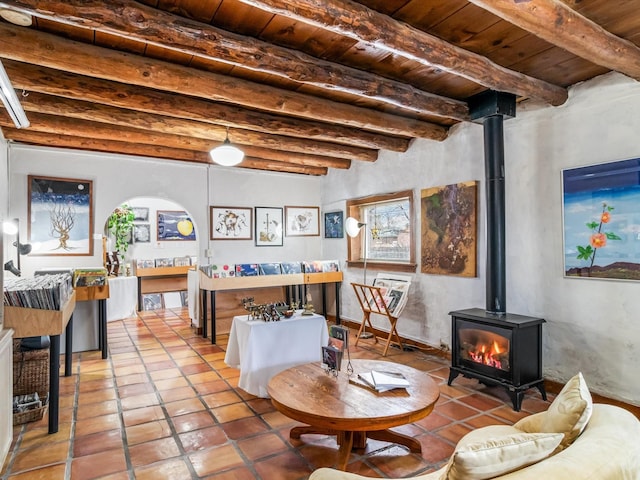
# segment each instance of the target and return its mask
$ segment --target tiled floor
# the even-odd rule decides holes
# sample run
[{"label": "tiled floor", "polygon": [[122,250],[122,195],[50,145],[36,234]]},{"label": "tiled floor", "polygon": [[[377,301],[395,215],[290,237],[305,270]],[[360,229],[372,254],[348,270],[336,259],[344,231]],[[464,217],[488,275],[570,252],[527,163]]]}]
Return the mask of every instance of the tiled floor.
[{"label": "tiled floor", "polygon": [[[238,370],[227,367],[223,361],[227,335],[218,335],[218,346],[196,335],[190,326],[186,310],[166,310],[153,312],[141,312],[139,317],[108,324],[110,359],[102,360],[99,352],[84,352],[73,356],[73,376],[61,377],[60,426],[57,434],[47,435],[47,419],[14,428],[13,445],[2,471],[0,480],[67,479],[148,479],[287,480],[306,479],[315,468],[333,465],[336,458],[336,445],[333,437],[308,435],[299,440],[289,440],[288,431],[295,423],[275,410],[268,399],[256,398],[237,388]],[[404,447],[369,440],[365,451],[354,451],[347,470],[378,478],[401,477],[428,472],[438,468],[448,459],[458,439],[471,429],[490,424],[510,424],[521,417],[548,408],[536,391],[526,394],[521,413],[514,412],[506,395],[501,389],[488,389],[477,382],[459,377],[450,388],[446,383],[448,370],[446,361],[419,351],[405,352],[392,348],[387,358],[426,371],[440,384],[441,396],[434,411],[425,419],[397,430],[419,439],[423,447],[422,455],[409,453]],[[361,340],[360,345],[351,349],[351,358],[381,358],[382,347],[371,340]]]}]

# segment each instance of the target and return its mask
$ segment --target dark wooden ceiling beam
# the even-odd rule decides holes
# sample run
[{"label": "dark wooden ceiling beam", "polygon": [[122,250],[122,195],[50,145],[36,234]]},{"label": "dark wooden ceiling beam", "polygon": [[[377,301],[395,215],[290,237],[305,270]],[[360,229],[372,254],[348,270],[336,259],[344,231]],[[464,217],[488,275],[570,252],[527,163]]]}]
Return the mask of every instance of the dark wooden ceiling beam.
[{"label": "dark wooden ceiling beam", "polygon": [[240,104],[244,106],[274,113],[339,124],[393,135],[443,140],[447,135],[447,129],[441,126],[421,121],[306,95],[248,81],[125,53],[69,40],[17,26],[0,23],[0,57],[99,78],[203,98],[216,101]]},{"label": "dark wooden ceiling beam", "polygon": [[238,0],[243,3],[266,11],[309,24],[328,31],[365,43],[393,54],[417,61],[428,67],[440,69],[449,73],[463,77],[491,89],[511,93],[518,96],[534,98],[555,105],[563,104],[569,96],[566,89],[500,66],[485,57],[458,47],[416,28],[350,0],[297,0],[293,2],[289,0]]},{"label": "dark wooden ceiling beam", "polygon": [[[78,137],[83,137],[114,141],[124,141],[136,144],[155,145],[185,150],[193,150],[206,153],[218,143],[194,137],[163,132],[92,121],[85,119],[77,119],[54,115],[32,112],[28,112],[28,117],[30,121],[30,131]],[[291,154],[289,159],[283,156],[275,156],[267,155],[263,160],[275,160],[286,163],[299,163],[309,166],[340,168],[349,168],[351,162],[347,159],[295,154]],[[257,156],[266,150],[252,147],[240,146],[246,155]],[[4,119],[0,119],[0,125],[4,126],[11,125],[8,115],[4,115]],[[0,107],[0,112],[4,110]]]},{"label": "dark wooden ceiling beam", "polygon": [[[8,127],[3,127],[3,132],[7,140],[35,145],[45,145],[53,147],[77,149],[100,152],[155,158],[166,160],[173,160],[207,164],[211,164],[211,159],[207,153],[190,150],[186,150],[155,145],[141,144],[134,144],[125,142],[55,134]],[[282,162],[246,157],[238,167],[245,168],[311,175],[326,175],[328,170],[324,167],[318,167],[298,165]]]},{"label": "dark wooden ceiling beam", "polygon": [[[349,127],[264,113],[181,95],[94,78],[30,64],[6,60],[2,62],[15,88],[73,99],[81,100],[154,114],[191,120],[229,127],[268,133],[277,132],[282,135],[322,141],[327,141],[371,149],[381,149],[403,152],[408,149],[409,139],[379,134]],[[215,137],[222,142],[224,138],[224,134],[220,137]]]},{"label": "dark wooden ceiling beam", "polygon": [[594,22],[578,13],[560,0],[531,0],[526,2],[509,0],[469,0],[470,2],[519,27],[551,43],[593,63],[627,75],[640,81],[640,48],[633,43],[609,32]]},{"label": "dark wooden ceiling beam", "polygon": [[[21,104],[31,120],[43,117],[37,114],[52,115],[105,124],[107,129],[113,126],[144,130],[153,133],[173,134],[177,136],[188,137],[202,150],[208,151],[225,139],[227,132],[224,127],[188,120],[123,109],[37,93],[30,93],[21,99]],[[232,128],[228,133],[234,144],[244,149],[248,146],[285,150],[293,153],[312,153],[326,157],[341,157],[340,160],[349,160],[355,153],[367,162],[375,158],[375,151],[361,151],[339,145],[278,135],[270,135]],[[342,165],[346,162],[335,162],[334,166]]]},{"label": "dark wooden ceiling beam", "polygon": [[112,0],[108,2],[93,0],[28,0],[8,1],[0,1],[0,7],[17,10],[35,16],[111,34],[139,40],[191,55],[197,58],[211,59],[243,68],[284,77],[296,82],[367,98],[399,107],[415,114],[440,116],[463,121],[469,119],[467,103],[425,92],[408,85],[342,65],[322,60],[306,54],[233,33],[199,22],[146,6],[131,0]]}]

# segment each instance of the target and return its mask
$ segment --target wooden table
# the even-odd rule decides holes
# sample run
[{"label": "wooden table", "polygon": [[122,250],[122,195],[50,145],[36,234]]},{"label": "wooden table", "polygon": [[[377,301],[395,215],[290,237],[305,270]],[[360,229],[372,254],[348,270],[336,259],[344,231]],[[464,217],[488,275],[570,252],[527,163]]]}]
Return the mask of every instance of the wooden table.
[{"label": "wooden table", "polygon": [[50,361],[49,374],[50,384],[49,401],[48,430],[50,434],[58,432],[59,424],[59,381],[60,359],[60,335],[65,331],[65,376],[71,376],[72,361],[73,315],[76,302],[76,294],[74,291],[61,310],[48,310],[7,306],[4,307],[4,327],[14,329],[14,338],[20,338],[50,335]]},{"label": "wooden table", "polygon": [[293,419],[309,425],[294,427],[290,432],[290,437],[298,439],[303,434],[321,434],[336,435],[339,446],[337,468],[345,471],[352,448],[365,448],[367,438],[400,444],[408,447],[412,452],[421,453],[421,444],[413,438],[388,429],[414,422],[429,415],[439,397],[439,388],[427,373],[405,365],[389,362],[357,359],[351,361],[354,369],[353,378],[359,373],[377,369],[402,373],[412,383],[408,389],[398,389],[382,393],[350,383],[345,361],[337,378],[325,372],[319,363],[310,363],[290,368],[273,377],[268,385],[268,392],[274,405],[280,412]]}]

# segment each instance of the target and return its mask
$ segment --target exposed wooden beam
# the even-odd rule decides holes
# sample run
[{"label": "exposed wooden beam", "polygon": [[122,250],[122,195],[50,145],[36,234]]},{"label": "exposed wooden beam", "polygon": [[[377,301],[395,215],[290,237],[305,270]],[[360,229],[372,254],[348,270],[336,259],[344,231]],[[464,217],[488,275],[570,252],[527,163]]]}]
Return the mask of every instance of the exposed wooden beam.
[{"label": "exposed wooden beam", "polygon": [[[145,157],[193,162],[198,163],[211,164],[211,160],[207,153],[159,146],[155,145],[135,144],[124,142],[53,134],[28,130],[3,127],[3,133],[7,140],[37,145],[45,145],[62,148],[80,149],[84,150]],[[280,162],[246,157],[238,167],[245,168],[311,175],[326,175],[327,169],[322,167],[302,166]]]},{"label": "exposed wooden beam", "polygon": [[[226,138],[226,131],[224,127],[188,120],[151,114],[51,96],[39,93],[31,93],[21,100],[22,106],[29,115],[30,120],[46,122],[48,118],[39,114],[52,115],[66,117],[65,124],[69,124],[68,119],[75,119],[106,124],[100,128],[109,131],[112,126],[117,126],[148,131],[150,135],[155,133],[170,134],[184,138],[190,137],[190,142],[202,151],[208,151]],[[233,129],[228,132],[235,144],[261,147],[300,153],[312,153],[326,157],[340,156],[340,160],[352,158],[350,154],[356,154],[364,160],[370,160],[372,156],[370,150],[362,151],[351,147],[278,135],[270,135],[243,130]],[[345,162],[333,162],[332,166],[341,165]]]},{"label": "exposed wooden beam", "polygon": [[609,32],[594,22],[581,15],[560,0],[531,0],[525,1],[503,0],[469,0],[470,2],[547,41],[593,63],[627,75],[640,81],[640,48],[633,43]]},{"label": "exposed wooden beam", "polygon": [[437,68],[452,74],[460,76],[492,89],[514,94],[518,96],[535,98],[554,105],[559,105],[565,102],[569,93],[563,88],[503,67],[482,56],[453,45],[423,31],[350,0],[297,0],[293,2],[289,0],[238,0],[243,3],[276,14],[313,25],[317,27],[373,46],[433,68]]},{"label": "exposed wooden beam", "polygon": [[[5,60],[3,64],[15,88],[73,99],[81,100],[154,114],[193,120],[210,124],[268,133],[277,132],[282,135],[324,141],[335,142],[370,149],[382,149],[403,152],[408,149],[409,142],[406,138],[394,137],[328,123],[285,117],[212,102],[187,96],[153,90],[146,88],[93,78],[31,64]],[[224,139],[224,135],[216,138],[221,141]]]},{"label": "exposed wooden beam", "polygon": [[0,1],[0,7],[17,10],[38,17],[139,40],[191,55],[197,58],[211,59],[243,68],[284,77],[294,81],[333,91],[339,91],[359,97],[364,97],[396,106],[413,113],[435,115],[462,120],[469,120],[466,103],[428,93],[411,86],[352,68],[322,60],[300,52],[288,49],[219,29],[212,26],[149,7],[130,0],[68,0],[64,2],[53,0]]},{"label": "exposed wooden beam", "polygon": [[[28,117],[30,121],[30,131],[78,137],[82,137],[112,141],[127,142],[135,144],[155,145],[169,148],[198,151],[206,153],[218,143],[192,137],[128,127],[62,117],[33,112],[29,112]],[[286,160],[284,156],[274,160],[284,163],[301,163],[307,166],[342,168],[348,168],[349,160],[312,156],[300,156],[292,155],[290,160]],[[0,118],[0,126],[10,126],[11,122],[6,114],[4,119]],[[247,155],[260,153],[260,151],[249,147]],[[267,157],[262,160],[273,160]]]},{"label": "exposed wooden beam", "polygon": [[104,79],[204,98],[216,101],[234,103],[274,113],[285,114],[318,121],[324,121],[393,135],[443,140],[447,134],[447,129],[438,125],[332,101],[226,76],[90,45],[11,25],[0,23],[0,57]]}]

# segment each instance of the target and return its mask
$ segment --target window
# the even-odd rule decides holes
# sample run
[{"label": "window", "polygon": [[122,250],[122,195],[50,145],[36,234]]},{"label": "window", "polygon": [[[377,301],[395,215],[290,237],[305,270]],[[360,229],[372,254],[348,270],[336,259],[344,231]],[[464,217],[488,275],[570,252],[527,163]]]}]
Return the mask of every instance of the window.
[{"label": "window", "polygon": [[367,224],[361,230],[359,235],[348,239],[348,265],[353,267],[364,266],[365,257],[368,267],[391,271],[415,271],[415,257],[413,219],[413,192],[409,190],[395,193],[379,195],[357,199],[347,201],[347,215]]}]

